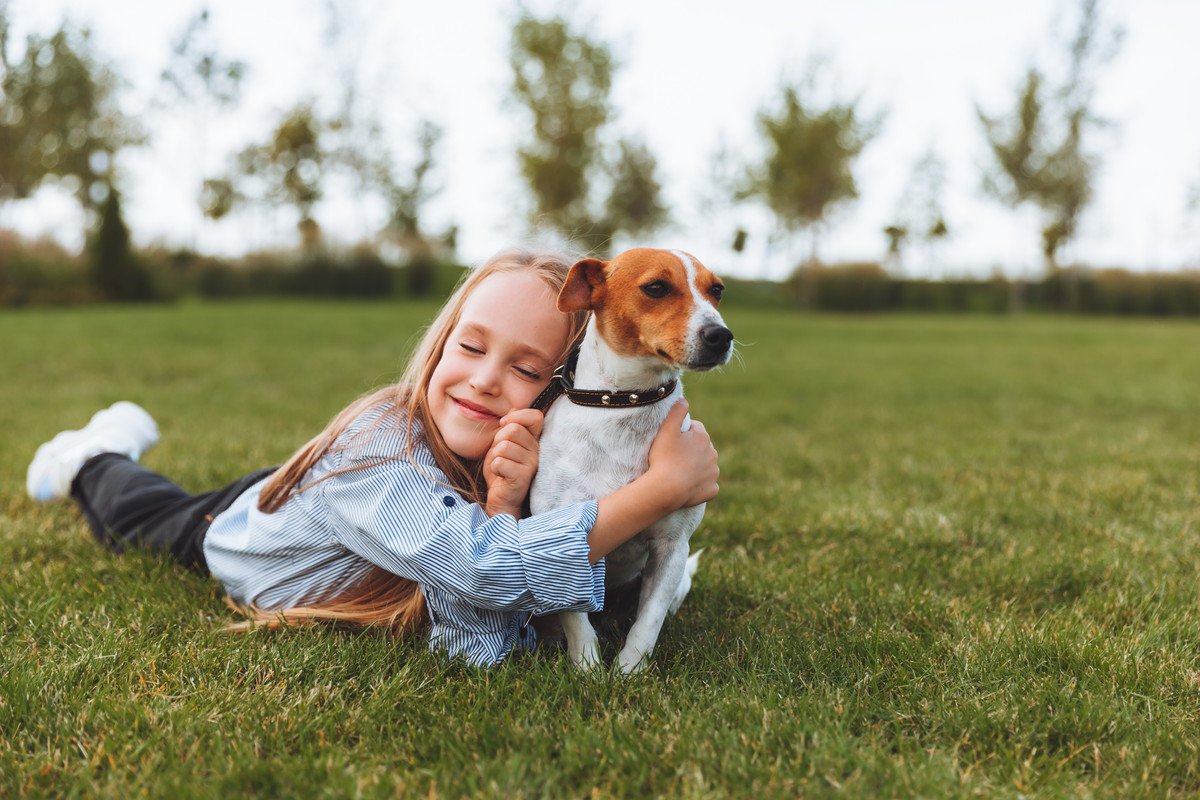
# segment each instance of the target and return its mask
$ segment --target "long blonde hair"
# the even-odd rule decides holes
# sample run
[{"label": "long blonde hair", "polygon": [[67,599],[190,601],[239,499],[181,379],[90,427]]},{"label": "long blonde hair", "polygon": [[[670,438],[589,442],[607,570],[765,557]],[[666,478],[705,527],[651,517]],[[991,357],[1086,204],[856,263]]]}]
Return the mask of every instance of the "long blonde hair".
[{"label": "long blonde hair", "polygon": [[[466,300],[482,281],[496,273],[528,270],[540,277],[557,296],[573,260],[557,252],[514,249],[501,252],[465,276],[426,331],[399,382],[362,396],[338,413],[323,431],[298,450],[263,486],[257,507],[266,514],[279,510],[289,499],[314,483],[300,485],[313,466],[332,448],[339,437],[365,411],[386,402],[393,406],[393,414],[382,415],[380,421],[406,426],[409,419],[420,423],[421,437],[455,490],[470,502],[481,503],[487,499],[481,461],[465,461],[449,449],[433,421],[427,399],[428,383],[451,333],[458,323]],[[425,620],[425,600],[416,582],[372,565],[360,581],[332,596],[318,598],[301,607],[266,611],[251,605],[242,606],[226,598],[227,603],[250,620],[226,626],[228,630],[246,631],[256,627],[276,628],[285,625],[324,621],[363,626],[381,626],[397,634],[419,627]],[[568,343],[555,363],[560,363],[583,336],[588,312],[570,312]],[[393,455],[393,460],[405,459],[421,470],[413,455],[411,437],[406,437],[406,451]],[[322,478],[372,466],[367,464],[327,475]]]}]

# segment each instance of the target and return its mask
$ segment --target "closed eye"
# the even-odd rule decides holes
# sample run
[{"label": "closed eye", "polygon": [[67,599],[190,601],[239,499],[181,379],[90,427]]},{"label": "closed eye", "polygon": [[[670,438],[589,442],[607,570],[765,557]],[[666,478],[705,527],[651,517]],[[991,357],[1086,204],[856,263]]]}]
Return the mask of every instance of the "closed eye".
[{"label": "closed eye", "polygon": [[483,354],[482,350],[471,346],[465,343],[460,343],[460,347],[464,350],[473,354]]},{"label": "closed eye", "polygon": [[520,367],[513,367],[517,372],[528,379],[536,381],[541,379],[541,375],[537,372]]}]

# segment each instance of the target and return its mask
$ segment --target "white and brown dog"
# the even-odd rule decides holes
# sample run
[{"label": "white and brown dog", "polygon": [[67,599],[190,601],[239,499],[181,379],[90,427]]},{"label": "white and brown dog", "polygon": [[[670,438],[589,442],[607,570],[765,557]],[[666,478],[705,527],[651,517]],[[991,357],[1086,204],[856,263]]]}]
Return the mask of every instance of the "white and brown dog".
[{"label": "white and brown dog", "polygon": [[[574,264],[557,301],[560,311],[591,310],[593,314],[581,345],[555,381],[570,401],[555,402],[547,411],[539,450],[539,468],[529,495],[533,514],[574,502],[600,498],[633,481],[647,470],[649,449],[662,422],[682,393],[681,370],[706,371],[730,361],[733,336],[717,310],[724,288],[720,280],[694,257],[681,251],[642,248],[625,251],[607,263],[592,258]],[[616,662],[624,673],[645,668],[668,610],[673,614],[688,592],[699,553],[689,558],[689,538],[703,517],[704,504],[675,511],[606,556],[606,585],[613,590],[642,576],[637,616]],[[599,664],[597,637],[585,613],[567,613],[561,616],[572,662],[584,668]]]}]

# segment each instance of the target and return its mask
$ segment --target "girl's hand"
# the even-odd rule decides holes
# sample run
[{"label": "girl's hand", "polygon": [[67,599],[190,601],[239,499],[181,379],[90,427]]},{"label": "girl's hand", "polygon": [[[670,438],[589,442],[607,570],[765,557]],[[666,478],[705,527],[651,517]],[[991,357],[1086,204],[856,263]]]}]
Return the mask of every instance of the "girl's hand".
[{"label": "girl's hand", "polygon": [[541,434],[544,417],[543,413],[534,409],[518,409],[510,412],[500,419],[500,425],[483,463],[483,473],[487,488],[487,499],[485,509],[489,516],[504,513],[520,518],[521,509],[538,466],[538,440]]},{"label": "girl's hand", "polygon": [[675,502],[675,508],[691,507],[712,500],[719,492],[717,453],[703,424],[694,420],[687,431],[680,430],[688,410],[688,401],[681,399],[671,410],[659,430],[649,452],[649,474],[654,474],[656,480]]}]

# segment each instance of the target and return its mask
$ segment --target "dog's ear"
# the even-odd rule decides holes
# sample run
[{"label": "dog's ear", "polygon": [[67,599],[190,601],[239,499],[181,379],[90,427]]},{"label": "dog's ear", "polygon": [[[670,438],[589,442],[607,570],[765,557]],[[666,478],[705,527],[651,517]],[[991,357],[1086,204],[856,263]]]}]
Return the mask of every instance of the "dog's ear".
[{"label": "dog's ear", "polygon": [[571,267],[564,285],[557,298],[557,307],[561,312],[584,311],[593,309],[597,289],[604,284],[604,272],[606,265],[603,261],[590,258],[578,261]]}]

